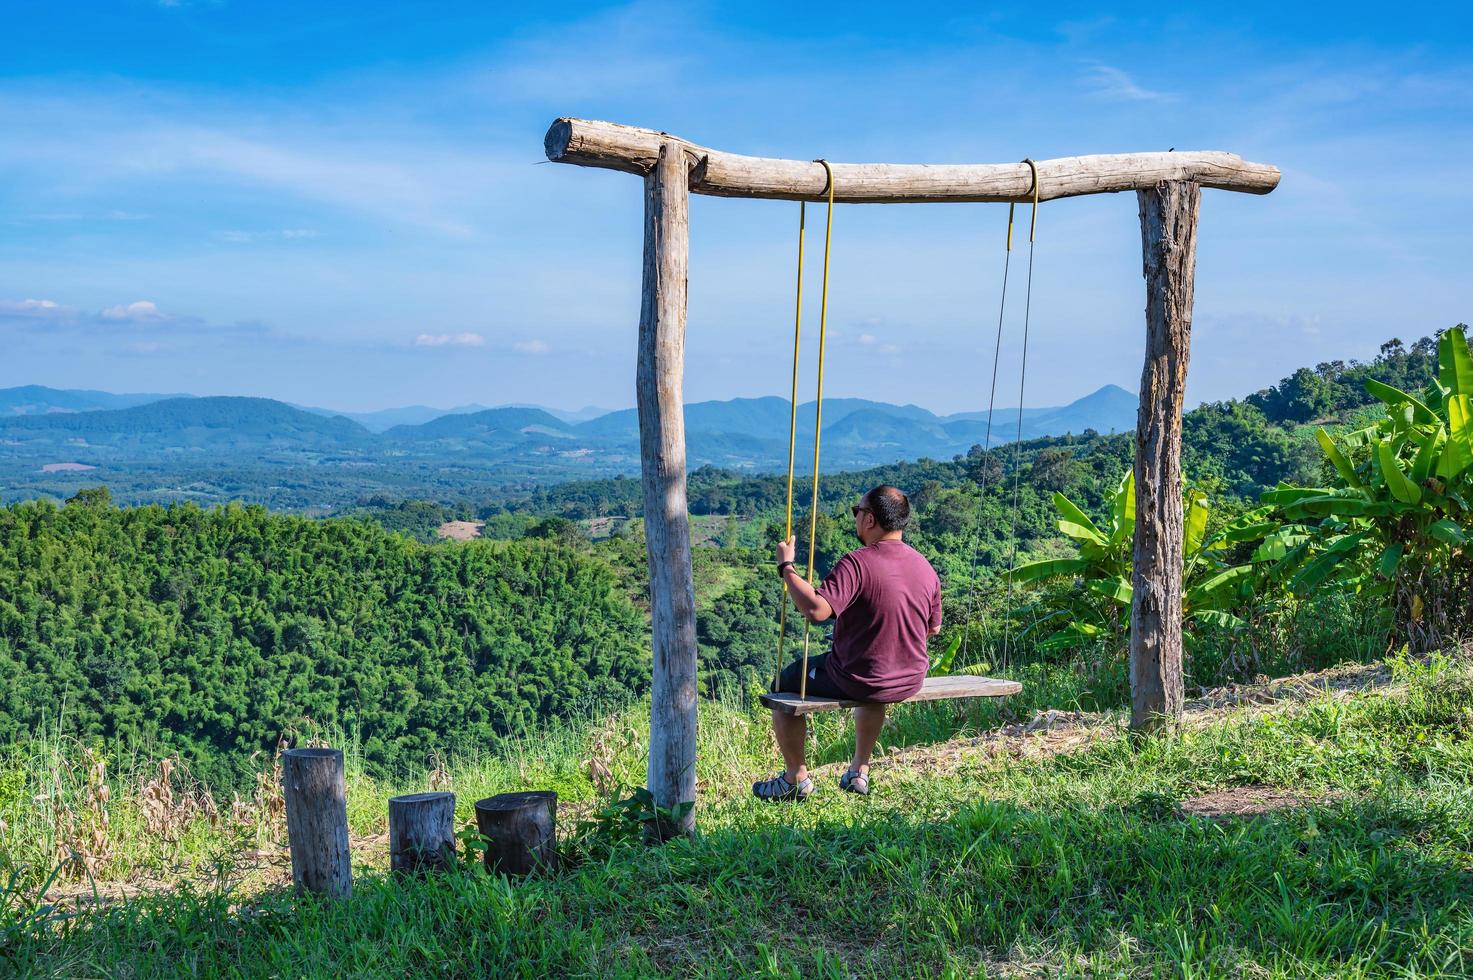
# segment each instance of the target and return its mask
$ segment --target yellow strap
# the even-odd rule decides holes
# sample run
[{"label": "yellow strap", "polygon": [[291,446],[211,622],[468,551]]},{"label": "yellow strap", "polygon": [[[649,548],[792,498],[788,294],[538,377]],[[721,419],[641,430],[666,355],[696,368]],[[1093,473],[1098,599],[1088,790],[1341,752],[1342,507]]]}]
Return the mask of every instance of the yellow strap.
[{"label": "yellow strap", "polygon": [[[1032,178],[1032,211],[1030,227],[1030,243],[1034,243],[1036,236],[1036,224],[1038,201],[1038,177],[1036,163],[1030,158],[1026,158],[1022,162],[1029,166]],[[1007,240],[1006,250],[1010,253],[1012,246],[1014,215],[1016,202],[1010,202],[1008,217]]]},{"label": "yellow strap", "polygon": [[[1030,244],[1034,243],[1036,238],[1037,212],[1039,201],[1039,186],[1037,166],[1031,158],[1025,158],[1024,162],[1029,166],[1032,178],[1032,207],[1030,227]],[[1009,240],[1011,240],[1011,205],[1010,208],[1010,227]]]},{"label": "yellow strap", "polygon": [[[817,160],[825,168],[827,179],[827,210],[821,296],[819,342],[815,412],[814,450],[809,543],[806,579],[812,586],[815,559],[816,535],[819,501],[820,451],[825,354],[827,301],[832,235],[832,220],[835,186],[832,170],[827,161]],[[800,699],[806,699],[810,634],[810,623],[805,619],[802,672],[800,676]]]},{"label": "yellow strap", "polygon": [[[792,537],[793,517],[796,422],[801,325],[804,245],[804,232],[806,224],[806,202],[800,202],[800,220],[798,236],[796,301],[792,367],[792,381],[790,405],[790,436],[787,475],[786,513],[784,541]],[[784,574],[782,586],[783,594],[780,610],[780,634],[777,649],[777,664],[772,690],[776,693],[780,688],[780,678],[782,669],[789,600],[789,588]]]}]

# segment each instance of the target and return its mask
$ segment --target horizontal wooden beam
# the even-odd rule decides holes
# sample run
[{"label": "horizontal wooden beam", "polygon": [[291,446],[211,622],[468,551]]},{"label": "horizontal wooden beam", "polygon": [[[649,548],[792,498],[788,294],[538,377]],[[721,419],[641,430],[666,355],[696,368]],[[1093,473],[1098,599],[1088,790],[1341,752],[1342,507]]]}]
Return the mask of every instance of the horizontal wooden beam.
[{"label": "horizontal wooden beam", "polygon": [[[817,162],[746,156],[708,149],[662,132],[612,123],[563,117],[555,120],[545,136],[545,152],[550,161],[616,170],[645,176],[655,167],[662,143],[677,143],[688,156],[690,192],[725,197],[820,201],[826,198],[825,169]],[[1265,195],[1277,186],[1281,172],[1273,166],[1248,162],[1221,150],[1090,155],[1036,161],[1039,200],[1149,189],[1164,181],[1192,181],[1204,187]],[[989,164],[833,164],[836,201],[846,203],[1020,202],[1032,199],[1032,173],[1027,163]]]}]

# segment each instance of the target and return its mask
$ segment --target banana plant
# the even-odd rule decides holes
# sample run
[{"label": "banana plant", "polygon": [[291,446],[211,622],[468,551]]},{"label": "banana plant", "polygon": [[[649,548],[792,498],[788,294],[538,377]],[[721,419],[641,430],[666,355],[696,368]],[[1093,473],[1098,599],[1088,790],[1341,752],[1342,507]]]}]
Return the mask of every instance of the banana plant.
[{"label": "banana plant", "polygon": [[[1133,473],[1126,473],[1111,496],[1108,515],[1103,524],[1097,524],[1079,506],[1061,493],[1054,493],[1053,502],[1060,515],[1058,530],[1076,544],[1076,557],[1048,559],[1024,564],[1011,571],[1013,582],[1028,587],[1065,583],[1069,587],[1051,590],[1041,600],[1017,612],[1031,621],[1027,631],[1053,630],[1034,645],[1041,651],[1065,649],[1095,640],[1123,641],[1133,596],[1131,580],[1136,503]],[[1209,536],[1211,511],[1206,495],[1197,489],[1184,493],[1183,592],[1184,615],[1188,621],[1226,627],[1246,625],[1231,611],[1249,589],[1256,569],[1252,563],[1232,560],[1245,546],[1279,530],[1267,507],[1249,512]]]},{"label": "banana plant", "polygon": [[1282,485],[1264,494],[1261,502],[1277,507],[1288,521],[1274,545],[1272,576],[1303,597],[1328,584],[1392,597],[1402,626],[1415,646],[1435,645],[1447,631],[1468,621],[1469,538],[1473,533],[1473,361],[1463,329],[1453,327],[1439,337],[1437,376],[1420,397],[1369,379],[1366,390],[1384,405],[1384,415],[1369,426],[1335,436],[1320,428],[1315,436],[1336,477],[1333,486],[1312,488]]}]

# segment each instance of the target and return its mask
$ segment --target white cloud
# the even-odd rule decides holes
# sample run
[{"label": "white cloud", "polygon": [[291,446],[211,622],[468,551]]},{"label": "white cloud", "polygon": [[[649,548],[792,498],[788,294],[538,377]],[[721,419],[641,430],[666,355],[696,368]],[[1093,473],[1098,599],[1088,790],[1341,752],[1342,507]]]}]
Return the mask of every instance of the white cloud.
[{"label": "white cloud", "polygon": [[260,241],[283,240],[300,240],[318,237],[319,232],[309,228],[288,228],[268,231],[225,230],[216,233],[215,237],[222,241],[233,243],[248,243]]},{"label": "white cloud", "polygon": [[164,318],[153,301],[140,300],[125,305],[121,304],[110,307],[101,311],[100,316],[105,320],[151,321],[159,320]]},{"label": "white cloud", "polygon": [[23,300],[0,300],[0,314],[5,314],[32,317],[45,317],[62,315],[71,311],[52,300],[27,298]]},{"label": "white cloud", "polygon": [[865,333],[859,336],[858,340],[859,344],[866,346],[874,346],[878,341],[876,335]]},{"label": "white cloud", "polygon": [[550,349],[549,346],[541,340],[534,339],[532,340],[516,342],[512,345],[514,350],[520,353],[537,355],[549,353]]},{"label": "white cloud", "polygon": [[1124,70],[1105,64],[1095,64],[1090,67],[1090,73],[1085,79],[1095,96],[1110,101],[1133,102],[1151,101],[1158,102],[1169,102],[1178,100],[1177,94],[1148,89],[1140,85]]},{"label": "white cloud", "polygon": [[424,347],[459,346],[476,347],[483,346],[485,342],[481,335],[469,332],[464,332],[456,334],[419,334],[413,342],[413,346]]}]

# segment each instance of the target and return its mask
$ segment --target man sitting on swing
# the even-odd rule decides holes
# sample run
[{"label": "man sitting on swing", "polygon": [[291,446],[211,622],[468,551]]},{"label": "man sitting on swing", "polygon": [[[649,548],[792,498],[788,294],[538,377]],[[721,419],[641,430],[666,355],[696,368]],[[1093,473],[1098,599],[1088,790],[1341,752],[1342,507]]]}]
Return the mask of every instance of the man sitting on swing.
[{"label": "man sitting on swing", "polygon": [[[868,492],[852,509],[856,533],[864,546],[841,557],[816,591],[795,568],[795,542],[792,537],[777,546],[778,569],[799,612],[814,624],[836,616],[831,653],[809,657],[806,693],[810,696],[865,702],[854,709],[856,741],[854,756],[840,781],[840,789],[866,796],[869,790],[869,760],[883,724],[887,704],[905,700],[920,691],[928,669],[927,638],[941,631],[940,578],[925,558],[902,539],[911,512],[908,497],[894,486],[880,485]],[[785,763],[785,771],[752,787],[757,798],[774,801],[806,799],[814,789],[805,762],[806,718],[772,710],[774,732]],[[780,673],[779,691],[799,693],[804,661],[800,657]]]}]

